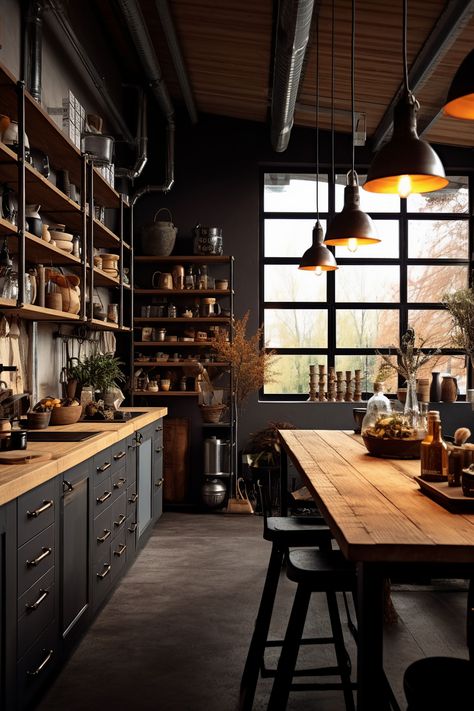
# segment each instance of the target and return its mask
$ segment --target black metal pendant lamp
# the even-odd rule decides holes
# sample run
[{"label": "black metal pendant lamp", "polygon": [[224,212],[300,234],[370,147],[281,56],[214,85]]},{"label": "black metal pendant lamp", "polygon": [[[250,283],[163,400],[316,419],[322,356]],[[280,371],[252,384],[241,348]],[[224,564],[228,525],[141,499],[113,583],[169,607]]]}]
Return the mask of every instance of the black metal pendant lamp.
[{"label": "black metal pendant lamp", "polygon": [[[314,271],[316,275],[320,275],[324,272],[331,271],[338,269],[337,263],[333,254],[324,243],[324,233],[319,218],[319,16],[318,14],[316,22],[316,40],[317,44],[316,57],[316,80],[317,84],[316,105],[316,216],[316,221],[312,233],[312,246],[304,253],[298,268],[299,270]],[[319,7],[316,11],[319,13]]]},{"label": "black metal pendant lamp", "polygon": [[393,121],[393,136],[377,153],[369,169],[366,181],[363,188],[369,192],[382,193],[396,193],[405,198],[411,193],[420,193],[436,191],[445,187],[448,183],[442,163],[430,144],[418,137],[416,116],[420,104],[409,89],[408,80],[407,41],[407,0],[403,0],[403,52],[404,86],[401,97],[395,107]]},{"label": "black metal pendant lamp", "polygon": [[462,119],[474,120],[474,50],[470,51],[461,64],[454,77],[449,90],[446,103],[443,108],[444,113],[449,116]]},{"label": "black metal pendant lamp", "polygon": [[335,216],[328,226],[325,242],[326,245],[345,246],[351,251],[355,251],[359,245],[375,244],[381,241],[376,234],[375,226],[371,218],[360,209],[360,200],[358,174],[355,170],[355,147],[354,143],[355,125],[355,110],[354,106],[355,82],[355,0],[352,0],[351,74],[352,155],[352,168],[347,174],[347,180],[344,192],[344,205],[342,211]]}]

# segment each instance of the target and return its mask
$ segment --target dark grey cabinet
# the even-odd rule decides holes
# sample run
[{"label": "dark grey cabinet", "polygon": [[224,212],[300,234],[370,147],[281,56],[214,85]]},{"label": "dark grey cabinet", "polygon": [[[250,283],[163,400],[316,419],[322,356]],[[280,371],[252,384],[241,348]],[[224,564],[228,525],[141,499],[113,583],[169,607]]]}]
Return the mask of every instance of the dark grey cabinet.
[{"label": "dark grey cabinet", "polygon": [[0,508],[0,711],[21,711],[32,707],[50,679],[76,643],[134,558],[139,545],[143,545],[162,509],[162,420],[158,420],[98,453],[89,459]]},{"label": "dark grey cabinet", "polygon": [[63,474],[62,479],[62,520],[61,573],[61,634],[66,644],[73,642],[77,635],[77,630],[83,630],[90,605],[90,567],[89,544],[91,515],[90,510],[90,464],[86,462]]}]

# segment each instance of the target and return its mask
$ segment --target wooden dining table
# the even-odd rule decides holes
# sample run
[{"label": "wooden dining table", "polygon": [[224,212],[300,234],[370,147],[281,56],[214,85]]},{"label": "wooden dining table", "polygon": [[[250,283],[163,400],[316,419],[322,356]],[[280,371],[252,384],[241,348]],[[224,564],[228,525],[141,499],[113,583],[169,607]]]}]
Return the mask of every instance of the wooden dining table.
[{"label": "wooden dining table", "polygon": [[460,577],[471,578],[474,572],[474,512],[452,513],[423,493],[414,477],[419,474],[420,460],[385,459],[373,457],[368,454],[361,437],[345,431],[311,430],[279,430],[282,447],[281,468],[281,501],[286,502],[288,457],[300,474],[332,532],[344,556],[355,564],[357,573],[357,711],[381,711],[388,708],[390,691],[383,669],[383,631],[384,581],[391,575],[422,573],[434,577]]}]

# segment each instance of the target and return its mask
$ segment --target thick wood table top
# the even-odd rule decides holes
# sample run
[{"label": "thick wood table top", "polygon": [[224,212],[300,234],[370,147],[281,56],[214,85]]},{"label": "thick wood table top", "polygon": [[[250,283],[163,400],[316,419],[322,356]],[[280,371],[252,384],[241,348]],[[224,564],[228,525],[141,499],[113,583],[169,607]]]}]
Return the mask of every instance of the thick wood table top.
[{"label": "thick wood table top", "polygon": [[353,561],[410,563],[417,562],[474,563],[474,514],[451,513],[424,495],[413,477],[419,474],[420,462],[416,460],[394,460],[376,458],[368,455],[361,437],[349,432],[317,430],[280,430],[279,434],[284,448],[302,476],[346,557]]}]

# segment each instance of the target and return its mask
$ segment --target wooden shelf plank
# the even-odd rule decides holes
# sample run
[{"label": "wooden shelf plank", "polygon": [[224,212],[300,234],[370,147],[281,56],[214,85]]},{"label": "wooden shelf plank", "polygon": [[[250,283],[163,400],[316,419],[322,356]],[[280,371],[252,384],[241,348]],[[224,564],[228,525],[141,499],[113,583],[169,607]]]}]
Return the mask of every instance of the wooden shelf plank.
[{"label": "wooden shelf plank", "polygon": [[166,317],[134,317],[134,323],[136,324],[160,322],[169,323],[185,323],[191,325],[194,323],[200,324],[213,323],[222,323],[226,324],[230,323],[230,317],[214,316],[216,317],[194,317],[190,318],[186,317],[176,317],[172,318]]},{"label": "wooden shelf plank", "polygon": [[92,321],[87,321],[85,325],[93,330],[106,330],[122,332],[129,332],[131,331],[130,327],[126,326],[120,327],[119,325],[109,321],[104,321],[97,319],[92,319]]},{"label": "wooden shelf plank", "polygon": [[187,296],[230,296],[232,290],[201,289],[203,290],[189,289],[148,289],[136,288],[134,293],[137,295],[159,295],[168,296],[173,295],[186,297]]},{"label": "wooden shelf plank", "polygon": [[[80,267],[81,263],[80,259],[41,239],[29,233],[25,233],[25,239],[26,259],[27,263],[40,263],[60,265],[65,265],[72,268],[76,267]],[[16,254],[18,250],[18,244],[16,240],[9,243],[9,250],[12,254]],[[16,227],[13,229],[16,231]]]},{"label": "wooden shelf plank", "polygon": [[207,367],[228,367],[229,363],[219,362],[212,362],[206,363],[196,360],[187,360],[176,362],[172,360],[164,361],[145,361],[135,360],[133,364],[134,366],[155,368],[156,367],[190,367],[198,365],[204,365]]},{"label": "wooden shelf plank", "polygon": [[218,256],[208,255],[210,256],[200,255],[183,256],[179,255],[163,256],[135,255],[135,262],[150,263],[178,263],[182,262],[186,263],[203,264],[208,264],[217,263],[228,264],[234,259],[233,256],[223,256],[225,255]]},{"label": "wooden shelf plank", "polygon": [[65,321],[76,322],[81,320],[79,315],[71,314],[65,312],[29,304],[25,305],[21,308],[15,307],[16,301],[5,299],[0,299],[0,311],[3,306],[8,308],[8,313],[13,313],[27,320],[48,321]]},{"label": "wooden shelf plank", "polygon": [[104,224],[98,220],[94,218],[94,247],[113,248],[119,249],[120,244],[120,240],[118,236]]},{"label": "wooden shelf plank", "polygon": [[134,396],[157,397],[196,397],[200,394],[199,391],[160,391],[156,392],[150,391],[135,390],[131,392]]},{"label": "wooden shelf plank", "polygon": [[191,341],[187,342],[181,341],[135,341],[134,344],[136,346],[143,346],[162,347],[166,346],[177,347],[205,347],[212,348],[212,341]]}]

